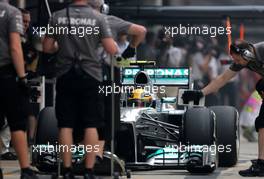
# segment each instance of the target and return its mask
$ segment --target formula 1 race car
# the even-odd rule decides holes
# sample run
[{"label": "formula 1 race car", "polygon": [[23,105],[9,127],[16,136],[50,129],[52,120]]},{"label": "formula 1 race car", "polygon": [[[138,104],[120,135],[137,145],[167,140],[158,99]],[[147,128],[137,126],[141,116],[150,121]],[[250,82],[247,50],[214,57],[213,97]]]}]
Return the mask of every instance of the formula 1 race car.
[{"label": "formula 1 race car", "polygon": [[[184,104],[181,97],[185,90],[190,90],[191,82],[191,76],[189,68],[153,68],[124,68],[122,71],[122,80],[123,86],[131,85],[138,88],[143,87],[143,90],[150,86],[150,90],[154,86],[158,86],[160,90],[164,86],[173,86],[180,88],[178,95],[159,99],[156,94],[152,92],[153,103],[145,105],[135,105],[126,106],[121,109],[121,126],[120,135],[117,136],[117,146],[116,154],[126,162],[126,167],[135,170],[140,169],[186,169],[192,173],[212,173],[217,166],[228,167],[235,165],[237,163],[239,150],[239,136],[238,113],[235,108],[228,106],[216,106],[208,108],[203,106],[204,99],[201,99],[199,105],[188,104]],[[143,100],[137,100],[141,103],[145,101],[145,95],[141,95]],[[175,105],[177,103],[175,108],[170,107]],[[151,91],[143,94],[149,94]]]},{"label": "formula 1 race car", "polygon": [[[228,106],[216,106],[207,108],[203,106],[204,98],[200,100],[198,106],[191,103],[186,104],[181,100],[182,93],[187,90],[192,90],[191,74],[189,68],[157,68],[154,66],[146,67],[146,63],[133,63],[138,66],[122,68],[121,72],[122,86],[122,98],[120,103],[121,109],[121,125],[115,140],[115,169],[120,172],[124,172],[128,169],[134,170],[157,169],[185,169],[192,173],[212,173],[218,166],[223,167],[231,167],[237,163],[239,152],[239,136],[238,113],[235,108]],[[58,144],[57,139],[58,133],[54,109],[50,107],[40,112],[35,148],[37,152],[33,152],[33,157],[35,165],[40,171],[49,172],[54,171],[60,162],[57,156],[57,152],[54,147]],[[179,87],[178,95],[162,98],[158,97],[159,93],[166,92],[166,86],[174,86],[176,91]],[[80,166],[83,160],[84,152],[75,149],[73,157],[74,166]],[[105,151],[105,157],[109,159],[112,154]],[[51,152],[46,146],[53,146]]]}]

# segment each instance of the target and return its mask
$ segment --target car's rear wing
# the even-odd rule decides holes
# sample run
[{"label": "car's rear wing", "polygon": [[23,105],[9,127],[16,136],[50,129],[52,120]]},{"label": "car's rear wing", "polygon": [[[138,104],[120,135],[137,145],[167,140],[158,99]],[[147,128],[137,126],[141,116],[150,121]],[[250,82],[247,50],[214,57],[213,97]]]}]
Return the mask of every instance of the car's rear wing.
[{"label": "car's rear wing", "polygon": [[191,75],[190,68],[186,67],[177,67],[173,68],[169,67],[146,67],[143,69],[139,67],[125,67],[127,68],[122,68],[121,73],[121,81],[122,85],[136,85],[135,80],[136,80],[136,76],[141,72],[142,72],[149,76],[150,81],[152,85],[161,86],[176,86],[181,88],[190,89],[191,83]]}]

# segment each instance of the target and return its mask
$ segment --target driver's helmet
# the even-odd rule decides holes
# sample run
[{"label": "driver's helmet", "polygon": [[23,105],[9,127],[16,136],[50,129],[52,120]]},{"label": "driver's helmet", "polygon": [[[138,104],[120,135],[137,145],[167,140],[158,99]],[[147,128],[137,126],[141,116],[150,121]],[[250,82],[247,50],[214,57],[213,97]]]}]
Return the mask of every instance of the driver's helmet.
[{"label": "driver's helmet", "polygon": [[128,105],[134,107],[150,107],[152,103],[152,95],[144,90],[145,89],[139,88],[134,90],[133,90],[128,99]]}]

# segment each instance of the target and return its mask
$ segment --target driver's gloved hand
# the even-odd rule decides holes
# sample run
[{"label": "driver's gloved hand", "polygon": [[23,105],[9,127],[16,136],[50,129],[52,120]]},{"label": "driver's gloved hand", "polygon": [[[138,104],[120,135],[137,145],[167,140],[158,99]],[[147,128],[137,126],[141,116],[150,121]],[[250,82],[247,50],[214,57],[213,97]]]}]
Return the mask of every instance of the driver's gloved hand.
[{"label": "driver's gloved hand", "polygon": [[28,83],[27,77],[25,75],[24,77],[20,77],[17,79],[17,83],[20,93],[25,96],[28,97],[30,96],[30,89],[31,91],[30,86]]},{"label": "driver's gloved hand", "polygon": [[183,95],[182,96],[182,97],[184,104],[188,104],[190,101],[194,101],[194,104],[197,105],[199,104],[199,101],[204,95],[201,90],[192,90],[190,91],[184,91]]},{"label": "driver's gloved hand", "polygon": [[135,56],[136,52],[136,49],[132,47],[129,45],[122,54],[122,57],[125,59],[131,58]]}]

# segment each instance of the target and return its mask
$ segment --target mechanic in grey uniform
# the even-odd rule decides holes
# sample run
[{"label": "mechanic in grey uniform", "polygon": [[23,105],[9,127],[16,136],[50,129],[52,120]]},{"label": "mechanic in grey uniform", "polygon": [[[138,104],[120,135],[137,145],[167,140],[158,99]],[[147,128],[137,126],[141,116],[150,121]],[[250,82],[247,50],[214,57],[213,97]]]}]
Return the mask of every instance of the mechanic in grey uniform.
[{"label": "mechanic in grey uniform", "polygon": [[[191,99],[194,101],[202,97],[211,93],[216,92],[222,87],[231,79],[242,69],[246,68],[259,74],[264,77],[264,41],[256,44],[251,44],[245,41],[238,41],[230,46],[230,55],[234,61],[230,68],[225,71],[200,91],[199,90],[195,91],[185,92],[182,97],[184,101],[185,100],[189,101]],[[242,176],[247,177],[260,176],[258,177],[264,176],[264,104],[262,101],[262,105],[260,110],[259,115],[256,119],[255,124],[256,131],[258,132],[258,137],[259,151],[257,160],[252,160],[252,165],[249,169],[240,171],[238,172]],[[256,88],[259,92],[258,88],[259,84],[256,84]]]},{"label": "mechanic in grey uniform", "polygon": [[23,108],[29,104],[29,97],[30,89],[28,86],[25,72],[24,67],[24,63],[23,54],[21,46],[21,40],[20,36],[23,32],[22,17],[20,11],[16,8],[12,6],[5,0],[0,0],[0,70],[0,82],[1,86],[0,91],[0,116],[4,116],[0,120],[4,120],[5,116],[10,127],[13,146],[18,156],[19,163],[21,168],[21,179],[36,179],[37,177],[33,171],[29,168],[30,166],[27,143],[26,135],[27,117],[27,111]]},{"label": "mechanic in grey uniform", "polygon": [[[93,169],[95,161],[96,152],[98,152],[97,144],[98,146],[98,135],[97,128],[104,127],[103,114],[103,96],[100,96],[98,90],[103,79],[102,72],[102,65],[96,50],[101,42],[108,54],[114,55],[117,51],[117,48],[112,37],[111,31],[104,17],[87,5],[87,0],[74,0],[72,4],[62,10],[55,12],[50,19],[49,26],[55,28],[67,29],[71,31],[67,31],[50,34],[46,34],[43,44],[43,50],[47,53],[52,53],[57,52],[56,73],[57,71],[56,98],[56,103],[55,107],[59,130],[59,144],[70,148],[73,143],[73,138],[72,134],[77,123],[81,125],[84,130],[84,142],[86,154],[84,179],[94,179]],[[63,173],[65,179],[73,179],[74,177],[71,167],[72,163],[71,150],[63,150],[62,155],[64,168]],[[85,34],[75,33],[77,29],[80,32],[82,28],[85,28]]]},{"label": "mechanic in grey uniform", "polygon": [[[129,22],[115,16],[103,14],[103,15],[107,20],[111,29],[114,39],[117,43],[118,35],[127,35],[131,36],[130,42],[126,49],[122,51],[118,47],[118,55],[126,59],[136,56],[136,48],[145,38],[146,28],[140,25]],[[103,129],[104,137],[103,135],[104,141],[100,141],[100,152],[97,158],[99,161],[102,159],[103,155],[105,141],[108,142],[109,143],[111,139],[111,112],[112,114],[111,107],[111,95],[108,95],[105,99],[105,114],[106,128]],[[88,3],[93,8],[99,12],[103,13],[105,4],[104,0],[89,0]],[[116,111],[115,116],[116,122],[116,128],[118,128],[119,121],[117,121],[120,117],[120,111],[119,113],[120,105],[120,94],[115,94],[115,107]],[[110,71],[109,62],[110,62],[110,58],[109,54],[104,53],[103,49],[99,47],[98,51],[100,58],[104,60],[107,65],[108,72]],[[116,66],[115,71],[115,83],[120,86],[120,70]],[[110,82],[107,84],[111,85]]]}]

